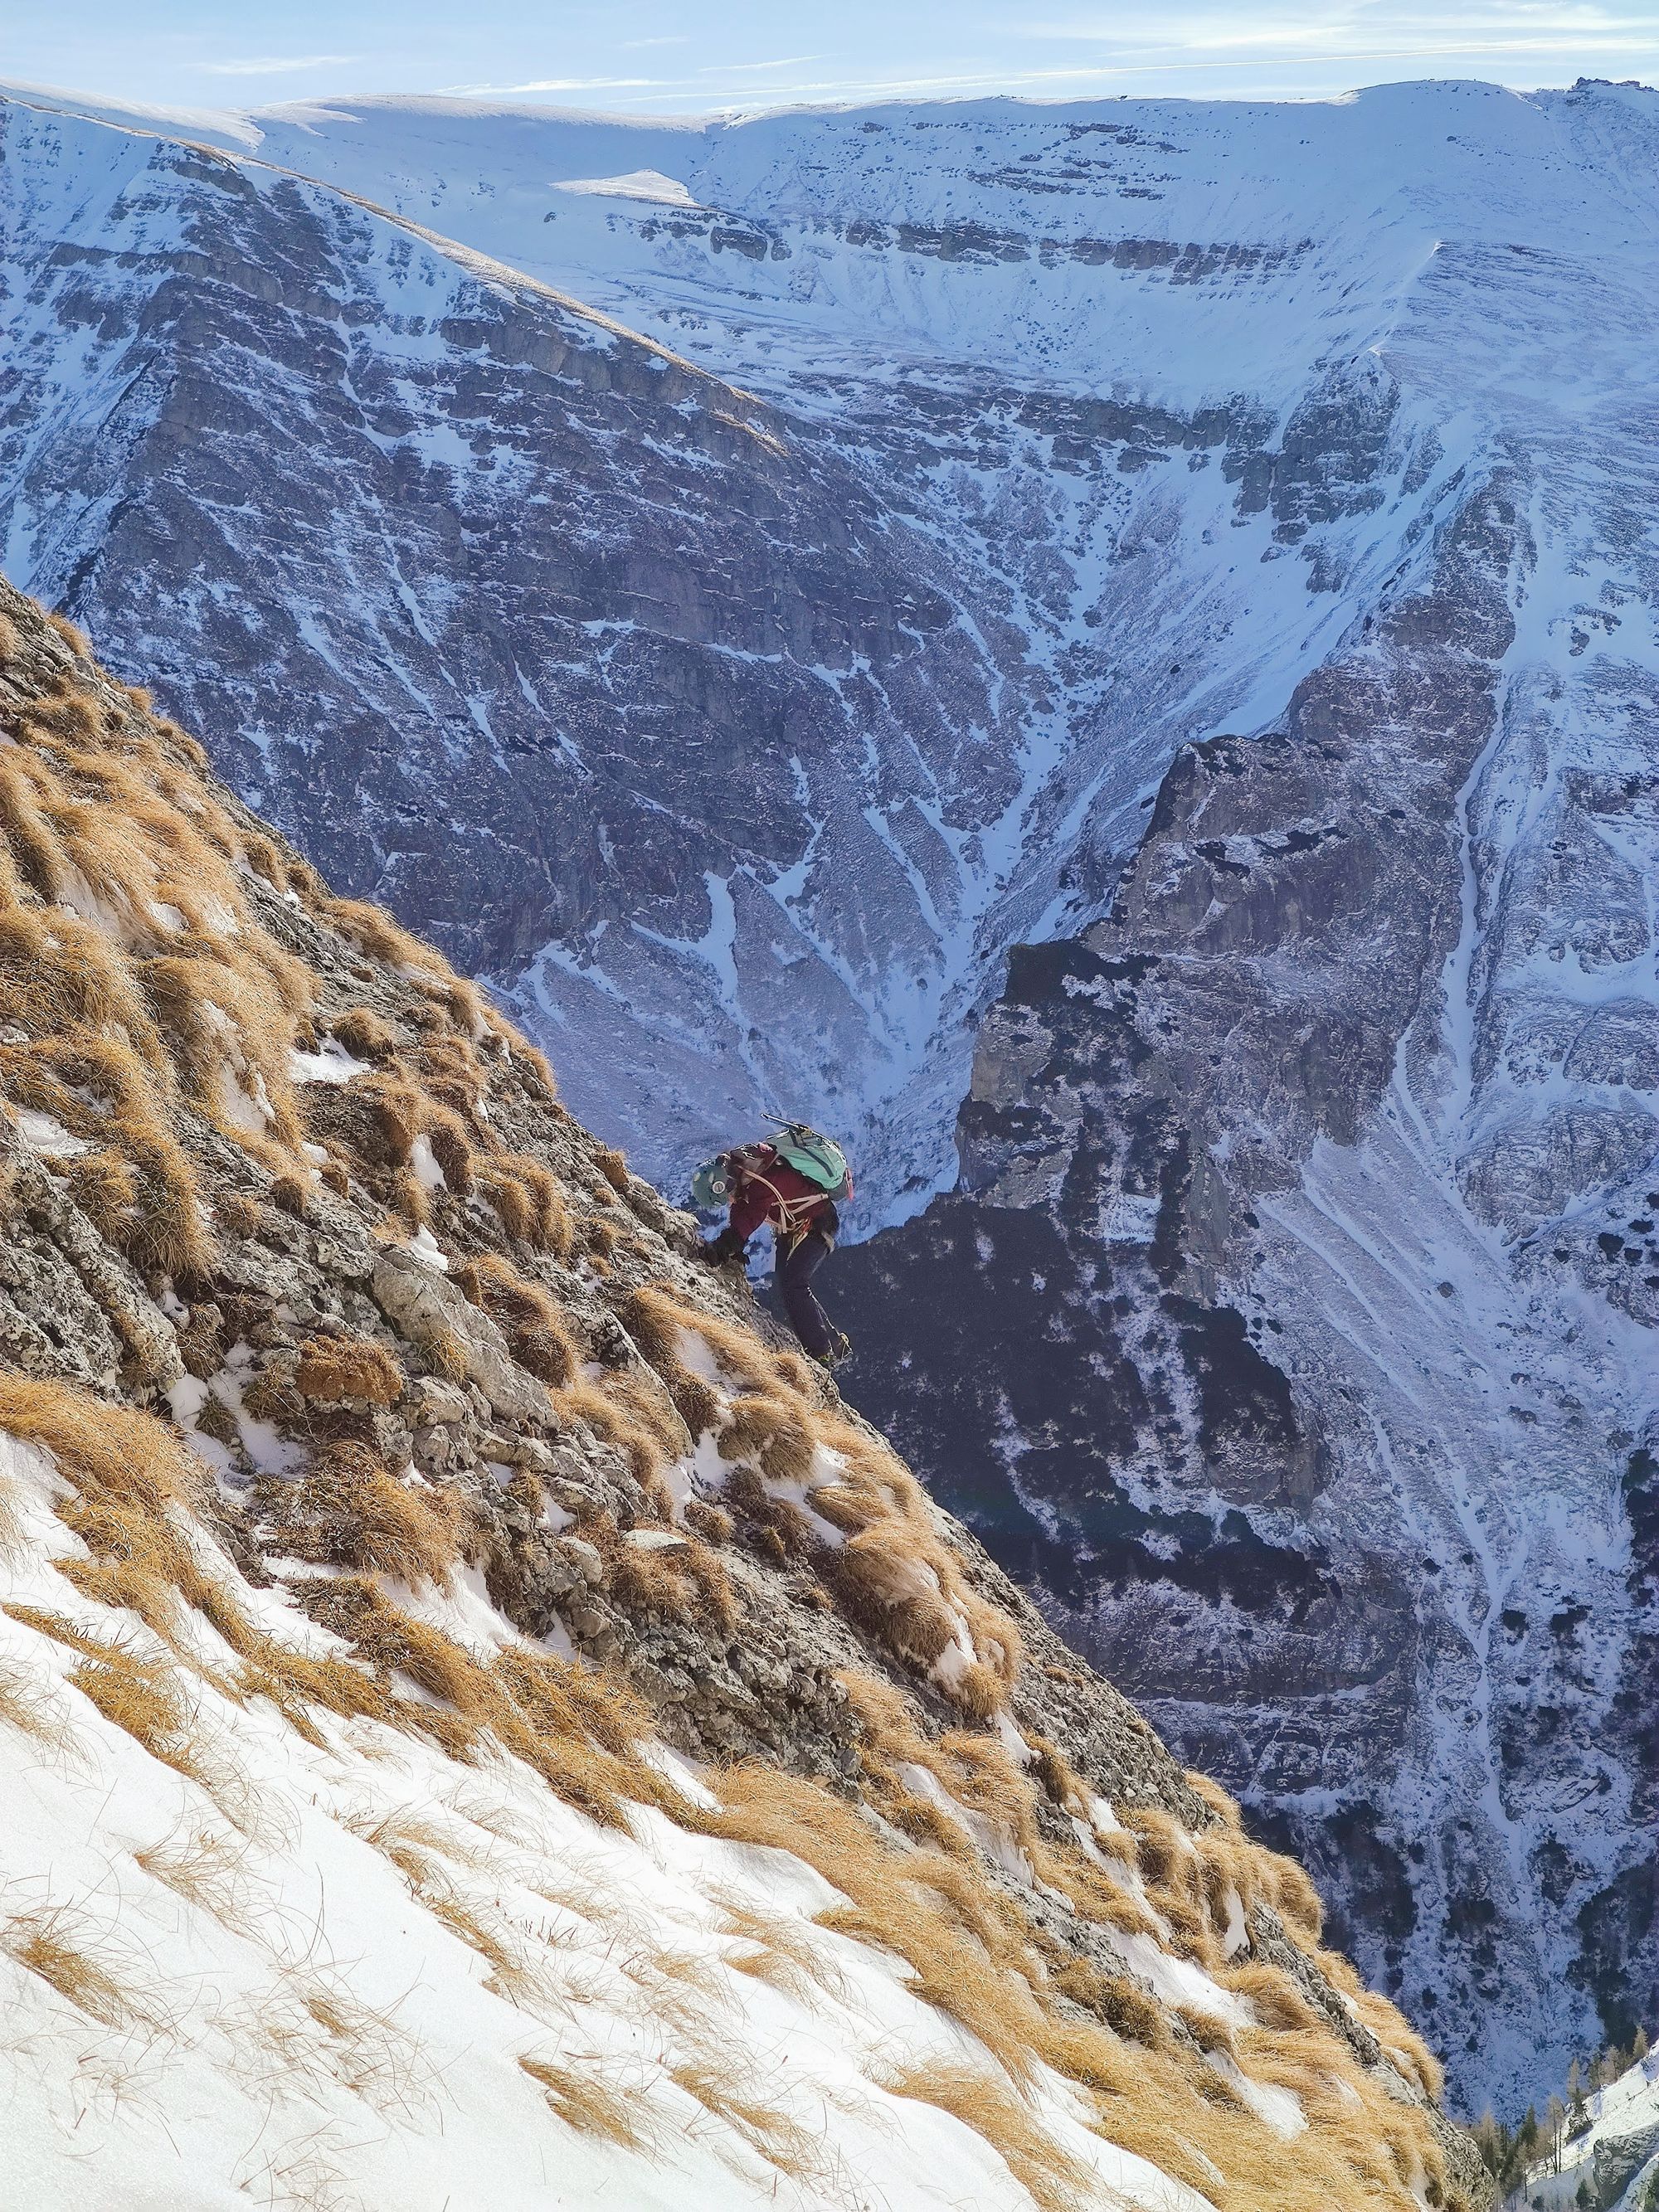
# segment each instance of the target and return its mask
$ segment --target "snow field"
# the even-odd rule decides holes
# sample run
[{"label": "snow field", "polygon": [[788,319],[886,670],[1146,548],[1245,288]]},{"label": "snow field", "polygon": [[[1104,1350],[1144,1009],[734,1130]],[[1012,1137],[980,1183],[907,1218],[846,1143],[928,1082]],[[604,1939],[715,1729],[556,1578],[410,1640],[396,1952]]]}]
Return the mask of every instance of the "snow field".
[{"label": "snow field", "polygon": [[[150,1756],[74,1686],[75,1634],[163,1664],[172,1656],[139,1620],[81,1598],[52,1567],[81,1549],[52,1510],[62,1485],[44,1453],[4,1438],[0,1455],[12,1520],[0,1630],[0,1748],[9,1817],[0,1855],[0,1983],[9,2025],[1,2097],[12,2188],[43,2212],[194,2212],[194,2207],[402,2205],[421,2212],[489,2199],[505,2207],[980,2206],[1012,2209],[1033,2201],[981,2136],[937,2105],[887,2085],[977,2084],[988,2105],[1012,2094],[981,2045],[904,1988],[901,1962],[816,1922],[843,1899],[805,1863],[782,1851],[690,1834],[648,1807],[609,1830],[556,1802],[532,1772],[505,1755],[475,1768],[378,1723],[319,1718],[325,1747],[309,1744],[264,1702],[234,1702],[213,1680],[233,1655],[205,1628],[189,1717],[191,1779]],[[1078,2092],[1041,2067],[1024,2100],[1042,2204],[1089,2203],[1194,2212],[1200,2199],[1089,2131]],[[217,1562],[237,1596],[314,1650],[335,1642]],[[691,1802],[708,1794],[671,1753],[655,1757]]]},{"label": "snow field", "polygon": [[1589,2125],[1563,2143],[1559,2172],[1552,2171],[1553,2159],[1534,2171],[1505,2203],[1516,2212],[1571,2212],[1581,2186],[1593,2182],[1598,2150],[1605,2157],[1628,2139],[1635,2138],[1634,2170],[1607,2212],[1650,2212],[1654,2187],[1659,2184],[1659,2053],[1650,2054],[1605,2087],[1588,2094],[1583,2112]]}]

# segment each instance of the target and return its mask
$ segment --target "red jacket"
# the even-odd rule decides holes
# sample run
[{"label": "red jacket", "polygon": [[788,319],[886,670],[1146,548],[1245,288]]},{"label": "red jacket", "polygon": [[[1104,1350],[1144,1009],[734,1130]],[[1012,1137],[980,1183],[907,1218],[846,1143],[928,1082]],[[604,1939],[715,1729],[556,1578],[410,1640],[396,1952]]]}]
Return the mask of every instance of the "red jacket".
[{"label": "red jacket", "polygon": [[774,1153],[746,1170],[729,1205],[732,1231],[746,1242],[765,1223],[784,1234],[819,1217],[832,1203],[822,1188]]}]

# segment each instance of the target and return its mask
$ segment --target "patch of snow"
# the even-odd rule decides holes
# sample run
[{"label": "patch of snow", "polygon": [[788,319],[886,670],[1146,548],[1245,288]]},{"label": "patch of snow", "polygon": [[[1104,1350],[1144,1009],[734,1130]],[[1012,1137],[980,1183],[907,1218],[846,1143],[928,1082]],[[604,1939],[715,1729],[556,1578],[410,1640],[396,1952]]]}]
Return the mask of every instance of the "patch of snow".
[{"label": "patch of snow", "polygon": [[89,1142],[71,1133],[52,1115],[36,1109],[14,1107],[12,1110],[21,1140],[35,1152],[49,1158],[74,1158],[92,1149]]},{"label": "patch of snow", "polygon": [[416,1258],[439,1273],[447,1273],[451,1262],[437,1243],[428,1225],[422,1223],[410,1240],[407,1248]]},{"label": "patch of snow", "polygon": [[270,1117],[243,1088],[231,1067],[222,1064],[216,1072],[216,1084],[221,1114],[227,1123],[244,1135],[257,1139],[263,1138],[268,1132]]},{"label": "patch of snow", "polygon": [[415,1138],[410,1151],[410,1165],[419,1187],[428,1194],[448,1187],[441,1167],[433,1153],[428,1137],[422,1133]]},{"label": "patch of snow", "polygon": [[317,1052],[307,1052],[295,1048],[290,1051],[290,1070],[293,1081],[301,1084],[322,1083],[344,1085],[356,1077],[369,1072],[370,1063],[356,1059],[332,1036],[325,1036]]},{"label": "patch of snow", "polygon": [[652,169],[641,168],[613,177],[556,180],[551,189],[568,195],[636,200],[696,210],[699,204],[684,183]]}]

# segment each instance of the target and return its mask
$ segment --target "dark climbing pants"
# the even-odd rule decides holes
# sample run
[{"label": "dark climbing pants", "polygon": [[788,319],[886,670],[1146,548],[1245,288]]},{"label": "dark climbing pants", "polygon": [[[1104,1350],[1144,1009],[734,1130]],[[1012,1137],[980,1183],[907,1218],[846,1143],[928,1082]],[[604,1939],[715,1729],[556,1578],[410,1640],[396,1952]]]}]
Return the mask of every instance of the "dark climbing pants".
[{"label": "dark climbing pants", "polygon": [[787,1245],[780,1242],[777,1250],[775,1273],[780,1295],[791,1327],[807,1353],[822,1357],[831,1350],[836,1335],[811,1288],[812,1277],[832,1248],[821,1235],[811,1231]]}]

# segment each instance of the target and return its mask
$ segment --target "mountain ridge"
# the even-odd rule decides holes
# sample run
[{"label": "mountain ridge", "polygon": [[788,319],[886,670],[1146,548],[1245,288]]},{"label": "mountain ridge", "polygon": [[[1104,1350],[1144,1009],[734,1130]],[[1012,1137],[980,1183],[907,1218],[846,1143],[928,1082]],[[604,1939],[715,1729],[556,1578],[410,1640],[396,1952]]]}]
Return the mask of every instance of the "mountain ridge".
[{"label": "mountain ridge", "polygon": [[[251,192],[229,166],[162,146],[115,178],[100,126],[7,110],[8,328],[27,373],[4,395],[0,465],[10,571],[88,617],[106,651],[200,727],[222,766],[349,889],[383,895],[495,986],[562,1060],[573,1102],[666,1182],[775,1105],[845,1133],[860,1164],[860,1288],[926,1267],[944,1214],[963,1229],[944,1280],[1021,1383],[1043,1375],[1067,1411],[1115,1396],[1089,1362],[1121,1333],[1082,1279],[1123,1264],[1162,1333],[1179,1482],[1148,1502],[1132,1421],[1068,1429],[1070,1463],[1021,1499],[984,1422],[912,1439],[928,1470],[1066,1548],[1079,1486],[1117,1565],[1062,1619],[1133,1652],[1142,1603],[1186,1578],[1191,1677],[1143,1675],[1166,1724],[1329,1863],[1370,1970],[1438,1983],[1421,1928],[1444,1923],[1474,2035],[1504,1947],[1460,1901],[1496,1834],[1516,1944],[1551,1993],[1469,2100],[1558,2075],[1571,2041],[1630,2035],[1619,1955],[1646,1956],[1640,1838],[1656,1785],[1638,1717],[1647,1676],[1653,1093],[1651,374],[1654,95],[1595,84],[1530,96],[1459,84],[1382,88],[1343,103],[915,106],[672,130],[341,101],[261,125],[264,148],[332,180]],[[1184,1197],[1105,1165],[1148,1104],[1136,1085],[1045,1096],[1041,1054],[1109,1061],[1123,1014],[1089,999],[1126,870],[1170,975],[1190,954],[1212,996],[1167,1002],[1200,1036],[1225,1004],[1249,1008],[1249,1053],[1218,1036],[1157,1112],[1185,1130]],[[341,198],[342,186],[502,254],[763,396],[787,451],[759,454],[619,340],[598,349]],[[1290,1613],[1306,1589],[1357,1589],[1355,1640],[1401,1786],[1378,1793],[1296,1684],[1309,1638]],[[1297,715],[1300,811],[1215,835],[1170,829],[1276,757]],[[1396,794],[1319,755],[1313,723],[1373,702],[1410,789]],[[1365,848],[1388,858],[1477,706],[1488,740],[1368,909]],[[909,1302],[859,1370],[884,1414],[910,1419]],[[1201,1590],[1216,1566],[1285,1582],[1285,1633]],[[1030,1112],[1038,1134],[1006,1206],[985,1109]],[[1013,1302],[968,1226],[985,1207],[1026,1269]],[[1547,1960],[1530,1931],[1569,1893],[1591,1921]],[[1503,496],[1490,557],[1454,574],[1443,557]],[[1477,1780],[1502,1813],[1477,1850],[1459,1826]],[[1205,1386],[1220,1392],[1219,1490],[1203,1462]],[[1409,628],[1430,604],[1449,642],[1425,657]],[[1601,1763],[1578,1740],[1594,1712],[1618,1754]],[[1225,1684],[1264,1689],[1233,1726]],[[245,272],[285,272],[274,307]]]},{"label": "mountain ridge", "polygon": [[0,1500],[6,1508],[0,1742],[23,1814],[8,1835],[0,1972],[28,2049],[17,2153],[41,2203],[216,2204],[254,2185],[281,2203],[374,2190],[434,2207],[485,2157],[506,2203],[543,2201],[551,2155],[576,2187],[626,2186],[634,2203],[867,2204],[870,2161],[919,2206],[981,2189],[1038,2207],[1486,2203],[1473,2148],[1439,2113],[1435,2063],[1401,2019],[1317,1943],[1318,1900],[1298,1869],[1248,1840],[1225,1795],[1179,1767],[1131,1708],[1081,1663],[734,1285],[694,1258],[690,1224],[558,1106],[545,1063],[441,959],[374,908],[342,899],[210,775],[195,742],[91,662],[83,637],[0,586],[0,1002],[6,1242],[0,1261]]}]

